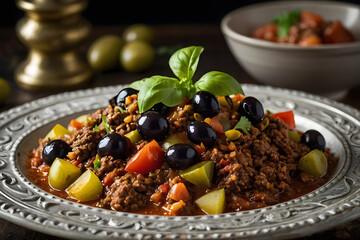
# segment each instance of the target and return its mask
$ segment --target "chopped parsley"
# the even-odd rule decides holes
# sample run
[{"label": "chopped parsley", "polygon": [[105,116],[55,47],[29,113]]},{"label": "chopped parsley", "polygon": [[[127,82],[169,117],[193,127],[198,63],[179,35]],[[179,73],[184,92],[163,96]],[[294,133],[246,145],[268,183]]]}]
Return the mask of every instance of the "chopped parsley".
[{"label": "chopped parsley", "polygon": [[93,129],[94,130],[99,130],[99,129],[98,125],[95,125]]},{"label": "chopped parsley", "polygon": [[274,17],[271,21],[273,23],[277,25],[278,27],[278,37],[283,37],[287,35],[292,25],[293,25],[299,21],[301,12],[303,10],[299,9],[295,9],[297,10],[286,12],[284,12]]},{"label": "chopped parsley", "polygon": [[234,129],[238,129],[242,130],[245,134],[249,134],[250,126],[251,128],[251,123],[245,116],[241,116],[240,120],[239,121],[234,128]]}]

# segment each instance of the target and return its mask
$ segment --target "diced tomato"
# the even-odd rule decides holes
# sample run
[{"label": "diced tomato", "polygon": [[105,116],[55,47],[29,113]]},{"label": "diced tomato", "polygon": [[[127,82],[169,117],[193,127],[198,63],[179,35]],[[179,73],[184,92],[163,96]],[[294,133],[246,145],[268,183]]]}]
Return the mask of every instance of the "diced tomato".
[{"label": "diced tomato", "polygon": [[150,172],[156,169],[160,168],[163,162],[164,155],[162,151],[161,146],[154,140],[146,145],[129,160],[125,168],[126,171],[141,174],[145,174]]},{"label": "diced tomato", "polygon": [[70,127],[77,129],[81,129],[82,127],[82,123],[79,122],[75,120],[71,120],[69,124]]},{"label": "diced tomato", "polygon": [[158,188],[161,193],[168,193],[169,189],[170,191],[170,187],[169,183],[165,183],[161,185],[158,187]]},{"label": "diced tomato", "polygon": [[286,123],[288,125],[289,129],[294,129],[295,127],[295,119],[293,111],[284,111],[286,112],[281,112],[269,115],[269,117],[276,117],[280,119]]},{"label": "diced tomato", "polygon": [[301,11],[301,15],[300,16],[301,22],[309,24],[312,27],[319,27],[323,24],[323,20],[321,16],[316,14],[309,11]]},{"label": "diced tomato", "polygon": [[224,129],[223,127],[216,116],[212,118],[211,117],[210,125],[217,134],[222,134],[226,133],[224,131]]},{"label": "diced tomato", "polygon": [[233,97],[232,98],[233,102],[241,102],[245,97],[245,96],[241,94],[238,94]]},{"label": "diced tomato", "polygon": [[278,29],[277,25],[270,23],[272,24],[266,24],[268,25],[258,27],[252,32],[251,37],[255,38],[262,39],[275,42],[277,41],[277,33]]},{"label": "diced tomato", "polygon": [[324,34],[324,43],[343,43],[355,41],[355,39],[353,35],[346,29],[343,26],[339,21],[336,21],[333,23],[325,29]]},{"label": "diced tomato", "polygon": [[176,201],[180,201],[181,200],[186,201],[189,197],[189,193],[184,183],[178,183],[174,185],[173,185],[170,190],[168,194],[168,198],[170,198]]},{"label": "diced tomato", "polygon": [[225,160],[226,159],[221,159],[219,163],[219,164],[224,165],[224,166],[229,165],[229,161]]}]

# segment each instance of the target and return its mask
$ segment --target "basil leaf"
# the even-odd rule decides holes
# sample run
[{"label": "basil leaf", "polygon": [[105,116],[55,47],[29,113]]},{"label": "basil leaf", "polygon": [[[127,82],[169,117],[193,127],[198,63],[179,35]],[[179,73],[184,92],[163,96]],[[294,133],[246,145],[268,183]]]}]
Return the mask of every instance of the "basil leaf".
[{"label": "basil leaf", "polygon": [[293,25],[299,21],[301,12],[302,10],[300,9],[296,9],[296,10],[288,12],[284,12],[274,17],[271,21],[271,22],[276,24],[277,26],[278,24],[278,37],[283,37],[287,35],[292,25]]},{"label": "basil leaf", "polygon": [[217,71],[211,71],[202,76],[195,84],[196,90],[199,91],[206,91],[210,92],[215,95],[225,96],[233,94],[240,94],[238,93],[244,94],[242,89],[240,83],[237,81],[231,76],[225,73]]},{"label": "basil leaf", "polygon": [[197,46],[189,46],[191,47],[183,48],[177,51],[170,57],[169,64],[170,67],[175,76],[176,76],[182,81],[191,81],[192,78],[196,70],[200,56],[203,50],[203,47]]},{"label": "basil leaf", "polygon": [[249,134],[250,126],[251,128],[251,123],[245,116],[241,116],[240,120],[239,121],[235,127],[234,128],[234,129],[238,129],[242,130],[245,134]]},{"label": "basil leaf", "polygon": [[100,168],[101,166],[101,160],[99,155],[97,153],[94,163],[94,170],[96,170]]},{"label": "basil leaf", "polygon": [[159,75],[146,79],[143,85],[139,91],[138,96],[138,102],[139,112],[142,113],[146,111],[152,107],[157,103],[161,102],[167,106],[172,107],[170,106],[175,106],[181,102],[185,96],[185,89],[181,86],[179,81],[177,79],[163,76],[157,76]]},{"label": "basil leaf", "polygon": [[132,88],[136,90],[140,90],[142,86],[143,86],[146,79],[147,78],[139,80],[138,80],[131,83],[128,87]]}]

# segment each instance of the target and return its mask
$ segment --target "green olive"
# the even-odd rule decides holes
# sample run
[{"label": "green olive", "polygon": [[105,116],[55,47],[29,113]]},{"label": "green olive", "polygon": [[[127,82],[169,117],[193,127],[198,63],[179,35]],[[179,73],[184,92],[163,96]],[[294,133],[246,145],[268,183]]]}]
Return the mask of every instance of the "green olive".
[{"label": "green olive", "polygon": [[124,38],[126,42],[139,41],[144,41],[150,43],[152,43],[154,39],[154,33],[152,29],[146,25],[144,24],[134,24],[125,29],[125,30],[123,33],[123,38]]},{"label": "green olive", "polygon": [[0,104],[5,103],[5,102],[8,98],[10,95],[11,91],[10,86],[6,80],[2,78],[0,78]]},{"label": "green olive", "polygon": [[96,40],[90,47],[88,51],[88,56],[87,54],[88,61],[92,68],[99,71],[103,71],[112,69],[118,66],[118,59],[119,53],[121,49],[124,44],[124,40],[120,37],[116,35],[104,35]]},{"label": "green olive", "polygon": [[149,68],[153,62],[155,57],[155,52],[152,46],[149,44],[145,42],[141,41],[133,41],[135,42],[130,42],[125,44],[120,53],[120,61],[121,65],[126,71],[131,72],[140,72],[145,70]]}]

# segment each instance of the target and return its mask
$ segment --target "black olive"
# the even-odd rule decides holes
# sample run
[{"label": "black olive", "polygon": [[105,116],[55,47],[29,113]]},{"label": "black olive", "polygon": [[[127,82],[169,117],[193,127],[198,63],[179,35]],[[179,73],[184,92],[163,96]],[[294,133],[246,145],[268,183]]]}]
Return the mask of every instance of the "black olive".
[{"label": "black olive", "polygon": [[97,147],[97,153],[101,156],[99,157],[107,156],[111,156],[115,159],[126,159],[127,142],[125,138],[121,135],[114,132],[113,132],[104,136],[100,141]]},{"label": "black olive", "polygon": [[216,96],[209,92],[203,91],[198,91],[194,96],[192,102],[193,109],[195,113],[199,113],[200,114],[205,118],[209,117],[210,118],[211,118],[217,115],[220,111],[220,104]]},{"label": "black olive", "polygon": [[253,97],[245,97],[240,103],[238,110],[239,114],[248,118],[248,119],[253,125],[257,125],[258,124],[263,120],[265,115],[264,113],[264,109],[260,101],[257,99]]},{"label": "black olive", "polygon": [[[125,103],[126,97],[129,96],[136,94],[138,94],[138,90],[136,90],[132,88],[125,88],[121,90],[114,98],[115,98],[115,102],[117,106],[121,106],[122,103]],[[111,105],[111,101],[110,99],[110,103]]]},{"label": "black olive", "polygon": [[309,130],[302,134],[301,138],[301,142],[302,142],[308,146],[311,150],[315,149],[319,149],[320,150],[325,151],[326,146],[326,142],[325,139],[321,133],[316,130]]},{"label": "black olive", "polygon": [[190,141],[195,144],[199,144],[203,143],[207,150],[213,147],[217,139],[217,136],[215,132],[212,128],[211,126],[204,122],[196,121],[190,123],[187,128],[187,136]]},{"label": "black olive", "polygon": [[165,155],[165,158],[169,166],[174,169],[179,170],[185,169],[195,164],[197,160],[197,151],[191,146],[187,144],[181,143],[177,143],[179,144],[175,144],[169,148]]},{"label": "black olive", "polygon": [[168,112],[169,108],[169,107],[164,104],[160,102],[160,103],[155,104],[149,111],[154,111],[159,113],[164,116],[166,116]]},{"label": "black olive", "polygon": [[167,119],[160,114],[160,113],[152,111],[148,111],[148,112],[143,113],[137,122],[137,128],[141,136],[145,139],[151,141],[151,140],[162,141],[168,136],[170,129],[170,125]]},{"label": "black olive", "polygon": [[46,164],[50,166],[56,158],[65,158],[70,151],[72,150],[70,146],[64,141],[59,139],[55,139],[47,143],[44,147],[42,153],[42,158],[45,163]]}]

